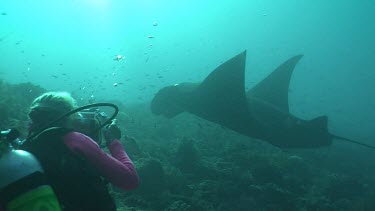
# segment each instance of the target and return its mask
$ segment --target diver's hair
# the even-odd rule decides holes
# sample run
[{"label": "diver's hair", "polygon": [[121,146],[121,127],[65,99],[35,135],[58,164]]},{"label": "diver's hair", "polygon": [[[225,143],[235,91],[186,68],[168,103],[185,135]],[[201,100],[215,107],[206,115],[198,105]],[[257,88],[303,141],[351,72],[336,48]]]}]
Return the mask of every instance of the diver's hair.
[{"label": "diver's hair", "polygon": [[64,114],[75,109],[77,106],[76,100],[67,92],[47,92],[36,98],[32,103],[30,107],[30,111],[29,116],[32,121],[32,125],[31,130],[36,131],[34,130],[40,129],[47,126],[54,127],[68,127],[74,115],[71,115],[62,119],[58,122],[51,125],[51,121],[52,122]]},{"label": "diver's hair", "polygon": [[31,109],[38,107],[49,108],[54,110],[62,114],[70,111],[76,108],[77,106],[76,100],[72,97],[70,93],[66,92],[47,92],[38,97],[33,101],[31,105]]}]

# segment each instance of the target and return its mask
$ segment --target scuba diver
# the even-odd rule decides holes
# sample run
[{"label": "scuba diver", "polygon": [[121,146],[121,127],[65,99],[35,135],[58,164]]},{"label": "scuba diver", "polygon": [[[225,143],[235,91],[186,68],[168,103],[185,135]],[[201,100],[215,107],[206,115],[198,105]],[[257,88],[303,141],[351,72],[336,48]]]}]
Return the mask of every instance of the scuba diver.
[{"label": "scuba diver", "polygon": [[[77,108],[75,99],[68,92],[49,92],[41,95],[32,102],[29,115],[31,121],[29,125],[29,137],[17,148],[32,154],[39,162],[43,170],[43,176],[36,180],[40,183],[45,183],[51,186],[58,201],[61,209],[52,209],[57,210],[81,211],[85,210],[96,211],[94,210],[107,211],[116,210],[116,205],[108,190],[108,183],[112,183],[113,185],[125,190],[129,190],[137,188],[139,179],[135,167],[125,151],[120,141],[121,133],[114,120],[108,121],[111,124],[102,124],[102,128],[107,125],[102,131],[106,146],[109,150],[110,154],[103,151],[95,139],[78,131],[77,127],[78,112],[74,112]],[[28,185],[32,187],[32,181],[23,182],[22,186]],[[0,211],[2,206],[7,207],[3,204],[0,204]],[[17,192],[17,190],[12,190],[11,193]],[[0,203],[4,203],[1,199]]]}]

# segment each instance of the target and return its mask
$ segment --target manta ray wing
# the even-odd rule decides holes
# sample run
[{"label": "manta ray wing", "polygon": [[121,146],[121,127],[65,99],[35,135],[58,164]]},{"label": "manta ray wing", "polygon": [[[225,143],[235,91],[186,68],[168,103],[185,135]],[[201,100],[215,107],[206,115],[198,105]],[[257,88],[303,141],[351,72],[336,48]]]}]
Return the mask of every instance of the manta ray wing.
[{"label": "manta ray wing", "polygon": [[251,123],[250,113],[248,110],[246,95],[244,86],[245,74],[246,50],[217,67],[199,86],[194,92],[188,111],[206,119],[217,123],[240,132],[245,132]]},{"label": "manta ray wing", "polygon": [[288,92],[291,76],[295,67],[298,62],[302,57],[302,55],[298,55],[291,58],[282,64],[273,72],[254,87],[248,91],[247,95],[251,98],[259,99],[273,105],[277,107],[284,112],[289,113],[288,96]]}]

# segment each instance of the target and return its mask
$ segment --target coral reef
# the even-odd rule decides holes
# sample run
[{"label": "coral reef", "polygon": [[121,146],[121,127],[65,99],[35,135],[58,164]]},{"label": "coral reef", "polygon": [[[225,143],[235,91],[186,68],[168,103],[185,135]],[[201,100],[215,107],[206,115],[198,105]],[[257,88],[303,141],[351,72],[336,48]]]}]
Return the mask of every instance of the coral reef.
[{"label": "coral reef", "polygon": [[24,137],[26,134],[26,126],[28,118],[28,110],[31,103],[35,98],[47,90],[35,85],[30,83],[12,84],[7,83],[0,79],[0,129],[15,128],[19,130]]}]

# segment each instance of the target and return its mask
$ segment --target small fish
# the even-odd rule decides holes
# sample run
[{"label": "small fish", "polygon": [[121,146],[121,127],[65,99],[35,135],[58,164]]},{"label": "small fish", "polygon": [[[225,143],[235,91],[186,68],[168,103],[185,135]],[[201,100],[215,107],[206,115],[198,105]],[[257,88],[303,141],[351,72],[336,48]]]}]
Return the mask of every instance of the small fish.
[{"label": "small fish", "polygon": [[2,12],[1,15],[6,16],[7,14],[8,13]]},{"label": "small fish", "polygon": [[118,54],[120,55],[118,55],[112,60],[119,61],[125,59],[125,56]]},{"label": "small fish", "polygon": [[156,37],[149,35],[149,36],[147,37],[151,39]]}]

